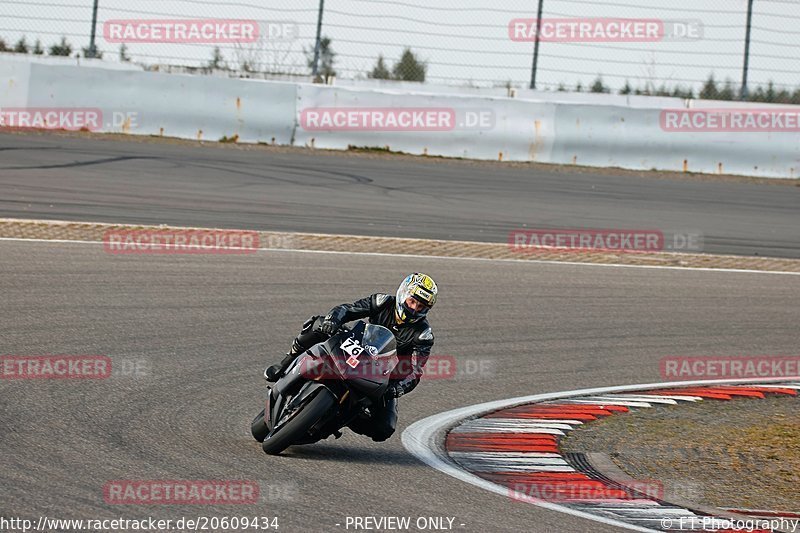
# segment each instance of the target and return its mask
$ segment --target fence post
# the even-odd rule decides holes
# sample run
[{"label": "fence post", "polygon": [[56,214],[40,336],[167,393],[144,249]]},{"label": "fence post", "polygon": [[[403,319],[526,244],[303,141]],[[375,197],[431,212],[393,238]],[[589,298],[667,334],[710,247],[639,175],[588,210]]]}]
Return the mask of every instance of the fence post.
[{"label": "fence post", "polygon": [[322,23],[324,8],[324,0],[320,0],[319,7],[314,54],[312,70],[312,75],[316,81],[318,74],[318,68],[320,55]]},{"label": "fence post", "polygon": [[92,25],[91,24],[90,43],[86,55],[87,58],[93,58],[97,57],[96,40],[96,27],[97,23],[98,3],[99,0],[94,0],[93,4]]},{"label": "fence post", "polygon": [[746,28],[744,59],[742,80],[740,100],[746,100],[748,96],[748,73],[750,49],[751,31],[752,11],[754,0],[748,0],[748,6]]},{"label": "fence post", "polygon": [[540,40],[540,27],[543,8],[543,0],[538,0],[538,9],[536,23],[536,31],[532,69],[530,87],[532,89],[536,89],[536,80],[538,59]]}]

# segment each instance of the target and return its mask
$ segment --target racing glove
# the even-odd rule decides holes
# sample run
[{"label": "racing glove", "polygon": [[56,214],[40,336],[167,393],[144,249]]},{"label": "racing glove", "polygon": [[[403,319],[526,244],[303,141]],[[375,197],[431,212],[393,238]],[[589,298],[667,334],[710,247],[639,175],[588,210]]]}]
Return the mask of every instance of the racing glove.
[{"label": "racing glove", "polygon": [[338,330],[341,324],[333,315],[329,314],[323,320],[320,327],[320,332],[330,337],[335,334]]}]

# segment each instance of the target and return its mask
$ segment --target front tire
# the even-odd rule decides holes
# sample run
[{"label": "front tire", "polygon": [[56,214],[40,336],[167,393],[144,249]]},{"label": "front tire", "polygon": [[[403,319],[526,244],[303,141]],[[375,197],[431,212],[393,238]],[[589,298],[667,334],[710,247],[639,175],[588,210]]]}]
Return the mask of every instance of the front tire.
[{"label": "front tire", "polygon": [[251,432],[254,438],[259,442],[263,442],[269,433],[269,429],[267,426],[265,419],[265,410],[263,409],[253,420],[251,424]]},{"label": "front tire", "polygon": [[265,437],[262,442],[262,448],[266,454],[277,455],[297,441],[301,440],[311,426],[318,421],[336,404],[336,400],[331,392],[325,388],[320,388],[319,392],[303,407],[297,415],[280,427],[277,433]]}]

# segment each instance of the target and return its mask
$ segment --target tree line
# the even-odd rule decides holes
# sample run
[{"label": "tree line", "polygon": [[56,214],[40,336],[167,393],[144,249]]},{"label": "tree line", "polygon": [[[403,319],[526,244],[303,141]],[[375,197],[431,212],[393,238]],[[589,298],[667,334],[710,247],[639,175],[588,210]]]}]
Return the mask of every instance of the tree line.
[{"label": "tree line", "polygon": [[[45,51],[39,38],[31,45],[24,35],[14,44],[10,46],[6,40],[0,37],[0,52],[16,53],[22,54],[45,55]],[[74,50],[72,45],[67,41],[66,37],[62,37],[60,41],[51,45],[47,49],[47,55],[52,56],[71,57]],[[131,59],[128,53],[128,49],[126,45],[122,44],[119,49],[119,59],[124,62],[130,61]],[[87,46],[80,49],[84,57],[88,57],[91,55]],[[93,56],[98,59],[103,59],[103,53],[97,50]]]},{"label": "tree line", "polygon": [[[741,87],[728,78],[723,82],[718,82],[712,72],[706,80],[696,95],[693,89],[680,86],[669,88],[666,84],[656,87],[650,83],[634,88],[630,84],[628,79],[618,93],[622,95],[634,94],[635,95],[677,97],[687,99],[721,100],[726,101],[740,100],[741,92]],[[745,99],[746,101],[768,103],[791,104],[800,104],[800,88],[793,91],[777,88],[773,81],[769,81],[766,86],[760,85],[750,90]],[[587,88],[587,92],[598,93],[612,93],[611,89],[604,84],[602,76],[598,76],[592,84]],[[578,83],[573,92],[584,92],[583,84]],[[569,90],[561,83],[556,90],[563,92]]]}]

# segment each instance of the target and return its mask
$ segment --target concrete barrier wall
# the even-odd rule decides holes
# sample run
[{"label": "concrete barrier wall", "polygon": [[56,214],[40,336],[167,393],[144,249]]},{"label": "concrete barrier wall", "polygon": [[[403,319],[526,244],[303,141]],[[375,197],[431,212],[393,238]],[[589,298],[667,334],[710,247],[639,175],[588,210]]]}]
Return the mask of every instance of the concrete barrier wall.
[{"label": "concrete barrier wall", "polygon": [[[688,103],[677,99],[653,98],[653,108],[644,107],[641,97],[623,106],[624,97],[603,100],[614,105],[552,99],[536,101],[533,92],[514,98],[368,88],[328,86],[206,76],[191,76],[38,62],[0,56],[0,107],[57,108],[88,107],[103,110],[102,131],[219,141],[236,137],[239,142],[305,146],[317,148],[346,149],[350,146],[382,148],[414,154],[491,160],[524,161],[595,166],[736,174],[780,178],[797,178],[800,165],[800,134],[797,130],[786,132],[676,132],[663,130],[659,117],[664,109],[680,109]],[[444,131],[325,129],[310,127],[304,119],[309,110],[329,109],[402,108],[451,110],[454,124]],[[691,101],[692,108],[755,107],[792,108],[800,112],[800,106],[767,106],[749,103]]]},{"label": "concrete barrier wall", "polygon": [[27,105],[28,86],[30,78],[31,63],[19,61],[6,61],[0,60],[0,110],[4,107],[23,107]]},{"label": "concrete barrier wall", "polygon": [[57,108],[97,108],[103,113],[100,131],[146,135],[160,135],[179,138],[216,141],[237,136],[239,142],[291,144],[295,121],[296,85],[292,83],[262,82],[203,76],[174,75],[130,70],[116,70],[12,61],[0,61],[0,86],[10,88],[0,94],[0,107]]},{"label": "concrete barrier wall", "polygon": [[[403,94],[303,84],[298,86],[298,125],[295,144],[320,148],[345,149],[350,145],[360,147],[376,147],[409,153],[477,159],[526,161],[548,159],[554,137],[554,108],[552,104],[524,102],[514,100],[441,95]],[[346,109],[372,108],[391,109],[404,108],[452,111],[453,129],[442,131],[316,131],[305,127],[303,114],[315,110],[332,108]],[[481,119],[491,121],[491,127],[481,126]]]},{"label": "concrete barrier wall", "polygon": [[[782,178],[797,178],[800,167],[800,132],[688,132],[666,131],[661,128],[661,110],[607,106],[556,105],[556,138],[549,162],[605,167],[618,167],[648,170],[652,169],[709,173],[720,173]],[[800,107],[795,106],[796,112],[800,112]]]}]

